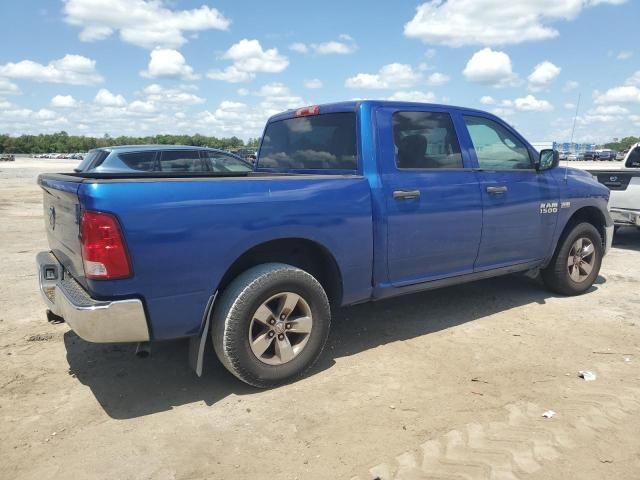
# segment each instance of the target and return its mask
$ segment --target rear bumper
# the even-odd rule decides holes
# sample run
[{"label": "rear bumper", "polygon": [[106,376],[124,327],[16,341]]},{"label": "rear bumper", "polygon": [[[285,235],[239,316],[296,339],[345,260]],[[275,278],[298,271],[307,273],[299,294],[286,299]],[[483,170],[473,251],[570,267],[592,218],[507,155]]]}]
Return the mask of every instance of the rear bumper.
[{"label": "rear bumper", "polygon": [[636,210],[616,208],[610,208],[610,214],[615,224],[619,226],[631,225],[640,226],[640,210]]},{"label": "rear bumper", "polygon": [[111,301],[95,300],[70,276],[65,272],[62,266],[50,252],[40,252],[36,258],[38,269],[39,287],[44,300],[49,309],[55,314],[64,318],[66,322],[76,334],[86,341],[100,343],[137,342],[148,341],[150,337],[143,305],[139,299],[131,299]]}]

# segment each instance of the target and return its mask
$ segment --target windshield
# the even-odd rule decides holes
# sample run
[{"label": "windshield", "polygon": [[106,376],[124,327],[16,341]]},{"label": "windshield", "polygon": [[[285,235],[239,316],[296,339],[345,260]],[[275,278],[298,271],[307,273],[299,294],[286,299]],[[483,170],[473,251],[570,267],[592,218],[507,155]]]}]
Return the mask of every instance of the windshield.
[{"label": "windshield", "polygon": [[258,157],[258,165],[265,168],[288,169],[328,169],[351,170],[357,169],[356,148],[356,115],[352,112],[345,113],[332,113],[313,116],[299,117],[270,123],[267,127]]}]

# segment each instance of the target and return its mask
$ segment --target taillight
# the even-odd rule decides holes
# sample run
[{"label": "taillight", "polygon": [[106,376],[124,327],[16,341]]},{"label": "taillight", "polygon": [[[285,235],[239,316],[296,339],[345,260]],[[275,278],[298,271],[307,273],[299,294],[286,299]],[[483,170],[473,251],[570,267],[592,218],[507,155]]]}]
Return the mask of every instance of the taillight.
[{"label": "taillight", "polygon": [[320,112],[320,107],[318,106],[310,106],[298,109],[295,113],[296,117],[318,115]]},{"label": "taillight", "polygon": [[110,214],[88,211],[82,213],[80,229],[83,263],[86,277],[90,279],[105,279],[109,280],[130,277],[131,271],[128,256],[117,220]]}]

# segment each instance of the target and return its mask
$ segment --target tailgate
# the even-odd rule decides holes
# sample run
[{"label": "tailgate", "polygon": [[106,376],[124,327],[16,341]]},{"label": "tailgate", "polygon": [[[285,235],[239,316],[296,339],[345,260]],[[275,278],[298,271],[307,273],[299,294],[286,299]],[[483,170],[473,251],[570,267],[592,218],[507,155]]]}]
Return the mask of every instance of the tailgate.
[{"label": "tailgate", "polygon": [[626,190],[634,177],[640,177],[640,170],[634,171],[632,170],[623,169],[619,170],[595,171],[588,171],[597,178],[598,182],[606,186],[613,191],[617,190],[622,191]]},{"label": "tailgate", "polygon": [[51,250],[58,260],[73,277],[84,283],[84,275],[79,234],[80,205],[77,193],[80,186],[81,179],[59,175],[41,175],[37,181],[43,190],[43,204],[44,220],[49,246]]}]

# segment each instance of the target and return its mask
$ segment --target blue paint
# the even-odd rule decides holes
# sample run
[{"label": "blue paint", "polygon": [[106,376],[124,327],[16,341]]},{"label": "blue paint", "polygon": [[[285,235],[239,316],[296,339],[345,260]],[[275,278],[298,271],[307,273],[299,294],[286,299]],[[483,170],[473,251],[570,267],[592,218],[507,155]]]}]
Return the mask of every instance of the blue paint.
[{"label": "blue paint", "polygon": [[[70,267],[93,296],[100,299],[138,297],[144,301],[155,340],[198,335],[208,299],[234,261],[252,247],[275,239],[298,238],[314,241],[333,255],[342,277],[344,305],[351,304],[544,265],[550,259],[563,228],[577,209],[591,205],[607,215],[608,190],[583,172],[570,169],[566,178],[564,166],[540,173],[535,170],[495,171],[481,170],[462,115],[487,116],[520,138],[510,127],[492,114],[443,105],[369,101],[322,105],[321,112],[357,112],[358,166],[356,171],[305,171],[306,175],[275,176],[258,167],[266,175],[241,178],[200,178],[96,181],[43,175],[39,182],[46,191],[60,192],[61,204],[78,202],[83,209],[112,213],[120,222],[135,274],[131,278],[114,281],[93,281],[84,279],[78,265],[79,252],[65,252],[71,258]],[[408,110],[445,112],[451,115],[460,146],[464,169],[397,170],[390,119],[394,112]],[[540,203],[570,201],[572,207],[559,209],[557,214],[540,214]],[[420,190],[419,200],[394,201],[393,191],[401,189]],[[500,197],[487,194],[486,186],[505,185],[509,191]],[[293,111],[274,116],[270,121],[291,118]],[[50,236],[50,243],[55,252],[58,241]],[[522,138],[533,156],[536,151]]]}]

